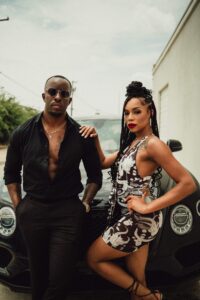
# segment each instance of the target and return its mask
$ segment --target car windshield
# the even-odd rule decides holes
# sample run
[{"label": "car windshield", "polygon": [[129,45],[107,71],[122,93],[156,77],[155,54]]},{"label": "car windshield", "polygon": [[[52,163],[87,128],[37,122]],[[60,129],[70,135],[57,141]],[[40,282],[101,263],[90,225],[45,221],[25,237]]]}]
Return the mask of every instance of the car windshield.
[{"label": "car windshield", "polygon": [[[106,154],[113,153],[113,152],[118,150],[119,148],[120,132],[121,122],[120,118],[78,118],[76,119],[80,125],[85,125],[94,126],[97,130],[102,148],[105,153]],[[110,184],[110,179],[107,179],[111,176],[109,175],[108,174],[108,170],[103,170],[104,178],[104,182],[103,187],[98,194],[102,193],[103,194],[107,193],[106,196],[106,200],[111,189]],[[7,189],[5,185],[3,180],[0,180],[0,200],[3,199],[9,201],[11,201],[7,191]],[[87,177],[82,163],[81,162],[80,168],[82,176],[82,180],[85,185],[86,181]]]},{"label": "car windshield", "polygon": [[98,119],[99,118],[94,119],[90,118],[86,119],[83,118],[78,120],[79,124],[84,125],[94,126],[96,129],[98,133],[102,148],[106,153],[111,153],[118,150],[119,149],[120,129],[121,123],[120,119],[108,119],[110,118]]}]

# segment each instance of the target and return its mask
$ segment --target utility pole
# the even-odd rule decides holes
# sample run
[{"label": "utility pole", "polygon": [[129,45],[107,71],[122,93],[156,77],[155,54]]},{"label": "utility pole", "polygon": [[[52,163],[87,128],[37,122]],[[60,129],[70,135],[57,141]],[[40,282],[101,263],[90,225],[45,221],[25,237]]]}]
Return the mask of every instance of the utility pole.
[{"label": "utility pole", "polygon": [[[9,21],[9,17],[5,17],[7,18],[0,18],[0,22],[3,21]],[[4,87],[0,87],[1,91],[3,88]],[[3,73],[1,72],[0,72],[1,75]]]},{"label": "utility pole", "polygon": [[70,113],[72,117],[73,114],[73,95],[76,90],[76,88],[74,84],[78,81],[73,81],[71,82],[72,84],[72,97],[71,108]]},{"label": "utility pole", "polygon": [[9,21],[9,17],[4,18],[0,19],[0,21]]}]

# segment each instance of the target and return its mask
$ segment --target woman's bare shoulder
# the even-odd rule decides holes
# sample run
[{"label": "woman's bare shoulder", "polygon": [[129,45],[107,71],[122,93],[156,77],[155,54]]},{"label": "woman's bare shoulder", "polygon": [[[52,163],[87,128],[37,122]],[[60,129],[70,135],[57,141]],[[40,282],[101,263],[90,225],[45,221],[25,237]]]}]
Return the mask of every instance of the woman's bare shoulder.
[{"label": "woman's bare shoulder", "polygon": [[148,152],[151,156],[158,155],[158,154],[162,155],[171,153],[171,151],[167,145],[166,143],[156,136],[152,135],[154,136],[150,136],[147,140],[147,143],[146,148]]}]

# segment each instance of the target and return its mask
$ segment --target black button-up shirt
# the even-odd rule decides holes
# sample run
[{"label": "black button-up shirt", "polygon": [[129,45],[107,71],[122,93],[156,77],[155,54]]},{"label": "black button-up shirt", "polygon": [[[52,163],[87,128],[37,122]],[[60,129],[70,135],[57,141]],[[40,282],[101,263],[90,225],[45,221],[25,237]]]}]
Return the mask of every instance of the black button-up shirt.
[{"label": "black button-up shirt", "polygon": [[97,183],[100,189],[102,182],[102,176],[99,158],[93,139],[80,137],[79,129],[80,125],[67,115],[67,129],[60,147],[58,158],[58,166],[56,175],[54,179],[51,179],[48,172],[49,150],[49,144],[43,128],[41,118],[42,114],[39,114],[21,125],[13,132],[8,149],[4,172],[5,184],[16,183],[21,183],[21,171],[23,165],[23,187],[25,192],[34,199],[55,201],[57,199],[71,198],[78,195],[83,189],[79,167],[80,163],[82,159],[88,178],[86,183]]}]

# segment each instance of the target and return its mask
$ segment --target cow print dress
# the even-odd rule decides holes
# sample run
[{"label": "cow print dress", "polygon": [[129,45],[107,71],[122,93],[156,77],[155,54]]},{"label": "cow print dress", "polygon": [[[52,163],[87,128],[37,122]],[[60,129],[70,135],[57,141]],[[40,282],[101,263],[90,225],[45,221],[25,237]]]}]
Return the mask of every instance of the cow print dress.
[{"label": "cow print dress", "polygon": [[136,165],[136,156],[139,150],[143,148],[149,136],[146,136],[133,147],[125,149],[123,154],[118,164],[118,168],[117,177],[112,189],[109,200],[110,202],[109,220],[112,225],[109,225],[103,233],[102,237],[106,244],[118,250],[129,253],[136,251],[142,246],[148,243],[154,239],[162,225],[162,212],[158,211],[147,214],[141,214],[133,211],[129,212],[126,204],[124,200],[128,195],[133,195],[142,196],[145,191],[150,195],[145,198],[145,201],[152,201],[154,197],[151,191],[152,176],[141,177],[138,173]]}]

